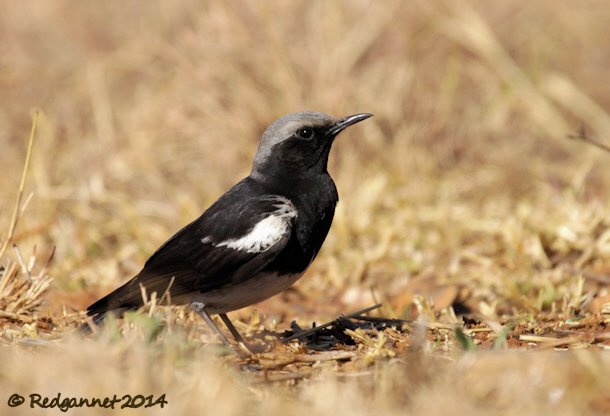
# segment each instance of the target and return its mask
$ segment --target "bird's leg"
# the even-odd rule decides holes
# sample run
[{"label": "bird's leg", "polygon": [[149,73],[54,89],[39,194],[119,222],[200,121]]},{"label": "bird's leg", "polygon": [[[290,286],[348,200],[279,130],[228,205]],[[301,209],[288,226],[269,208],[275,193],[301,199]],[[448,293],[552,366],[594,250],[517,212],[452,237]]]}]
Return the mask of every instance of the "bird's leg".
[{"label": "bird's leg", "polygon": [[226,346],[231,348],[231,344],[212,319],[205,309],[205,304],[198,302],[191,302],[191,308],[200,316],[201,316],[208,326],[209,326],[222,342]]},{"label": "bird's leg", "polygon": [[256,352],[244,339],[237,330],[232,323],[228,317],[225,313],[218,314],[225,325],[229,330],[235,339],[242,348],[246,350],[250,354],[255,354]]},{"label": "bird's leg", "polygon": [[229,330],[239,345],[246,349],[250,354],[254,354],[255,352],[251,346],[247,343],[239,333],[225,313],[218,314],[225,325]]},{"label": "bird's leg", "polygon": [[[242,356],[239,349],[234,348],[226,337],[214,322],[205,309],[205,304],[198,302],[192,302],[191,307],[196,313],[202,317],[207,324],[220,339],[225,346],[233,350],[238,355]],[[248,356],[254,353],[235,328],[225,314],[220,314],[221,318],[242,349],[245,351]]]}]

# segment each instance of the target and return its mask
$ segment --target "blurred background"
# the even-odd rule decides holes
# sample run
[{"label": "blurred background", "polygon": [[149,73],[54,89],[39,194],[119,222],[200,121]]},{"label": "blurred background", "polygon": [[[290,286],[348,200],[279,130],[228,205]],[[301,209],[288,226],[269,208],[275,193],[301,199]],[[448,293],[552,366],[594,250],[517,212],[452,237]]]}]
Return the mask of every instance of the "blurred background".
[{"label": "blurred background", "polygon": [[[597,351],[610,348],[610,196],[610,155],[570,134],[610,144],[610,4],[607,0],[323,1],[116,1],[92,2],[59,0],[40,2],[0,2],[0,244],[9,232],[34,112],[40,117],[17,228],[0,260],[0,408],[12,393],[104,398],[125,394],[166,395],[168,406],[143,409],[141,414],[281,414],[411,414],[542,414],[573,415],[610,413],[610,359]],[[321,254],[294,288],[260,304],[229,314],[241,332],[268,343],[268,352],[240,362],[235,355],[221,356],[202,323],[183,309],[152,307],[119,325],[108,324],[98,337],[70,337],[86,306],[133,276],[157,247],[248,173],[261,132],[278,116],[307,108],[337,116],[371,111],[376,116],[342,134],[334,145],[329,168],[341,195],[334,222]],[[352,345],[334,346],[339,350],[316,355],[296,341],[286,346],[270,335],[288,328],[294,318],[305,328],[380,301],[385,307],[373,314],[416,321],[401,330],[351,332]],[[76,409],[73,414],[110,414],[102,409]],[[9,414],[32,414],[25,404]]]},{"label": "blurred background", "polygon": [[[14,238],[23,256],[47,257],[55,249],[48,273],[55,279],[47,295],[50,306],[80,309],[134,275],[152,251],[248,172],[261,133],[274,119],[286,113],[310,109],[340,116],[365,111],[376,116],[343,135],[334,147],[329,169],[337,183],[341,199],[333,227],[319,258],[295,289],[257,307],[267,314],[308,317],[345,312],[381,299],[394,315],[411,318],[423,309],[414,299],[419,293],[438,311],[452,304],[455,310],[483,313],[489,316],[581,308],[606,293],[599,280],[586,280],[578,293],[582,270],[596,276],[610,271],[610,237],[608,213],[610,155],[567,137],[584,127],[589,137],[610,141],[610,48],[608,41],[610,6],[606,1],[363,1],[244,1],[209,2],[185,1],[79,2],[3,2],[0,6],[0,229],[7,229],[18,186],[34,109],[40,111],[39,129],[26,189],[31,195]],[[248,318],[252,308],[236,314]]]}]

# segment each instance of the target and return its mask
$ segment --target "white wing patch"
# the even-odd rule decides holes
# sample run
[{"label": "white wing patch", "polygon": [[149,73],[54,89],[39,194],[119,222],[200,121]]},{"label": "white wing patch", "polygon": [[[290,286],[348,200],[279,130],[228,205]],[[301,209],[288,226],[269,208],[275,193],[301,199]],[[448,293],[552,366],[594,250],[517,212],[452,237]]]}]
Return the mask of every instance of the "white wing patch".
[{"label": "white wing patch", "polygon": [[[279,242],[289,230],[291,219],[297,217],[297,211],[293,204],[289,199],[279,196],[274,196],[272,199],[278,202],[273,206],[278,208],[255,225],[249,233],[239,238],[231,239],[217,243],[212,243],[218,247],[225,247],[250,253],[259,253],[267,250]],[[212,242],[208,236],[201,240],[203,244]]]}]

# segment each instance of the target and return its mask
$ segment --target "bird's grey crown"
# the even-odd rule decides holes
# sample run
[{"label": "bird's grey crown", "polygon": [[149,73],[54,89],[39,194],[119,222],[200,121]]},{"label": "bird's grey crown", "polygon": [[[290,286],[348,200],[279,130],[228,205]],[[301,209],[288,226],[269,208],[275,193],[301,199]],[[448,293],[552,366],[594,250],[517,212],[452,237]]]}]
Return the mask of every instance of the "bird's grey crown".
[{"label": "bird's grey crown", "polygon": [[327,114],[311,111],[303,111],[288,114],[283,116],[275,121],[267,128],[263,134],[256,154],[254,160],[253,170],[262,165],[270,157],[273,146],[292,136],[299,127],[312,127],[333,124],[337,120]]},{"label": "bird's grey crown", "polygon": [[262,136],[262,142],[268,141],[271,138],[275,138],[284,136],[288,133],[293,133],[293,131],[285,131],[287,126],[300,125],[323,125],[333,123],[335,119],[327,114],[311,111],[303,111],[288,114],[283,116],[272,123],[265,131]]}]

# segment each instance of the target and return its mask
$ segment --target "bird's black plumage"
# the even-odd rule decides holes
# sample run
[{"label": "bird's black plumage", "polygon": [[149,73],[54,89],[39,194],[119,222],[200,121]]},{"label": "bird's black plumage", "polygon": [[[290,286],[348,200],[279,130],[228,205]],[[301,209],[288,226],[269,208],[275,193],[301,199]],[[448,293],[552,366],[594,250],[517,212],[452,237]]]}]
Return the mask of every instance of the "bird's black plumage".
[{"label": "bird's black plumage", "polygon": [[337,190],[327,170],[328,155],[336,135],[350,125],[370,117],[370,114],[359,114],[338,120],[321,113],[303,112],[290,114],[279,119],[265,131],[255,158],[251,174],[223,195],[198,218],[176,233],[151,256],[137,275],[125,284],[90,306],[86,312],[98,322],[109,312],[136,308],[142,305],[141,286],[149,293],[156,292],[160,295],[168,291],[173,302],[178,304],[201,302],[209,313],[225,313],[263,300],[285,289],[299,278],[316,256],[329,230],[338,198]]}]

